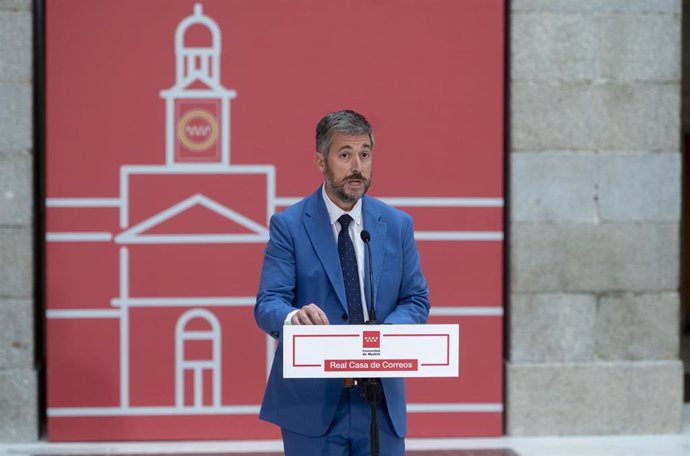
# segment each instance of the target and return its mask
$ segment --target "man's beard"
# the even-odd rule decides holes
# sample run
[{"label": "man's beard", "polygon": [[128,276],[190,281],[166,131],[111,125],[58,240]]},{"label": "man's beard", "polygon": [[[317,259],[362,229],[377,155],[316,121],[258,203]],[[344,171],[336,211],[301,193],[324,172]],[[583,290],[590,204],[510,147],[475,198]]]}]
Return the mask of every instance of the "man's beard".
[{"label": "man's beard", "polygon": [[[361,173],[356,172],[346,177],[339,182],[335,182],[332,171],[326,161],[324,170],[325,178],[325,183],[330,193],[337,197],[341,202],[354,204],[365,194],[366,194],[371,184],[371,179],[366,179]],[[362,194],[354,193],[352,192],[348,193],[345,189],[345,184],[351,180],[360,180],[363,184],[364,188]]]}]

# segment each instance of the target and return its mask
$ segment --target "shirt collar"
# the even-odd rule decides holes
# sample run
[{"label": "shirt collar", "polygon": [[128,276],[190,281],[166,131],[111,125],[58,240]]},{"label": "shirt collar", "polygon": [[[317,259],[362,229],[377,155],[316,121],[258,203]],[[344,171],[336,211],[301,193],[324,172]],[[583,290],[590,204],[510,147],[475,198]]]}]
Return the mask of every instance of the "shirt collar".
[{"label": "shirt collar", "polygon": [[333,202],[325,191],[325,183],[322,186],[322,194],[328,213],[331,225],[335,224],[343,214],[349,214],[357,225],[361,227],[362,221],[362,199],[360,198],[349,212],[342,209]]}]

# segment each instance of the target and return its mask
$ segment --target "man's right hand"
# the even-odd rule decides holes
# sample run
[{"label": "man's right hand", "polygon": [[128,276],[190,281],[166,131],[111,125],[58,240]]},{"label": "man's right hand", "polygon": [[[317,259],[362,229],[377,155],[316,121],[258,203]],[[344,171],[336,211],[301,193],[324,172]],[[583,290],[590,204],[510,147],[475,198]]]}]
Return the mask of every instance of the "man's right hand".
[{"label": "man's right hand", "polygon": [[328,325],[329,323],[325,313],[315,304],[312,303],[304,306],[296,313],[291,317],[291,325]]}]

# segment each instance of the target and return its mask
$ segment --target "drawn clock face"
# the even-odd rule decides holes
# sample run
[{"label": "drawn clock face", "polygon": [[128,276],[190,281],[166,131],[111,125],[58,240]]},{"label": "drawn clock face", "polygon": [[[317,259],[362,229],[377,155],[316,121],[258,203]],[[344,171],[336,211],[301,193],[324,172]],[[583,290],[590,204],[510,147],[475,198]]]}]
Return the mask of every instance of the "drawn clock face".
[{"label": "drawn clock face", "polygon": [[178,138],[187,149],[193,152],[202,152],[213,146],[216,142],[218,135],[218,126],[215,117],[208,111],[201,109],[192,109],[184,114],[180,119],[178,123],[177,134]]}]

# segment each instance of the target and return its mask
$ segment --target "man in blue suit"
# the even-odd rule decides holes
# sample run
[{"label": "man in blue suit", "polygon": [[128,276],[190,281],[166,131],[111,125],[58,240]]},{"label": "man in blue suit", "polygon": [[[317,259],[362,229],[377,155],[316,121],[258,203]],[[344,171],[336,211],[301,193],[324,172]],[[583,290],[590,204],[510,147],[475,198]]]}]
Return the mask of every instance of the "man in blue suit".
[{"label": "man in blue suit", "polygon": [[[315,193],[272,217],[270,223],[270,238],[265,251],[260,284],[255,307],[255,318],[260,328],[279,341],[259,417],[281,427],[286,456],[349,455],[369,455],[370,405],[365,401],[361,384],[353,379],[283,379],[282,333],[284,325],[361,324],[368,320],[367,298],[370,287],[368,264],[361,232],[366,229],[370,233],[376,317],[385,324],[418,324],[426,322],[430,306],[426,281],[422,273],[410,216],[378,200],[365,195],[371,183],[374,140],[372,128],[363,116],[352,111],[341,111],[327,114],[317,125],[315,163],[324,176],[324,182]],[[404,454],[404,437],[406,433],[406,406],[403,380],[399,378],[383,378],[382,383],[384,399],[377,407],[381,456],[400,456]]]}]

